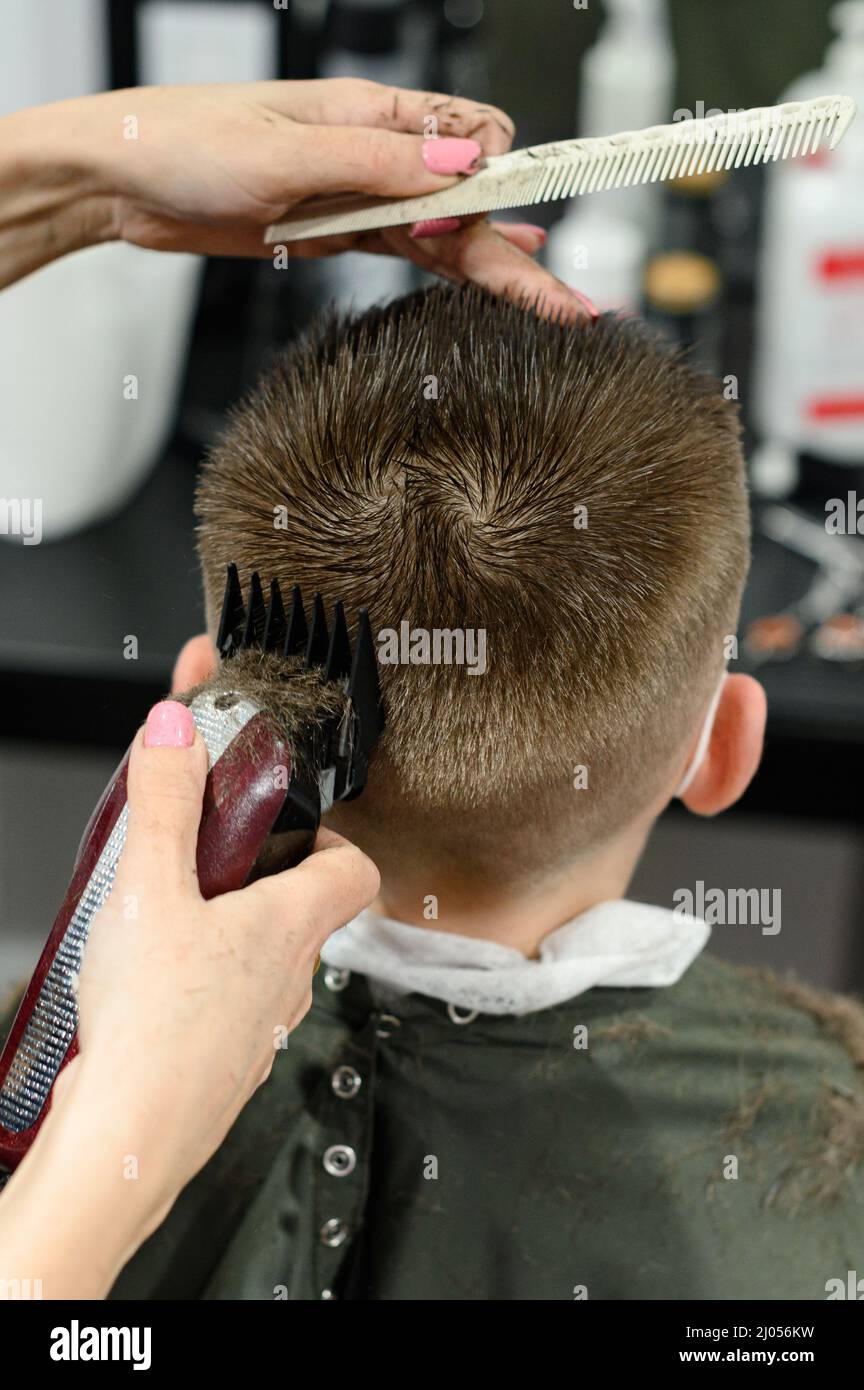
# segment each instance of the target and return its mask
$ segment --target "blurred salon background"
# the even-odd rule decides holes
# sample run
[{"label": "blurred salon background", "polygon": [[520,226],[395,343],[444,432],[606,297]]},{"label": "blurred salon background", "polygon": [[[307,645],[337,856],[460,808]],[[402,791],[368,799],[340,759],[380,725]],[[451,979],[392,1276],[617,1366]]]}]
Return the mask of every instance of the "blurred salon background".
[{"label": "blurred salon background", "polygon": [[[716,926],[712,949],[731,959],[793,972],[815,983],[864,991],[862,775],[864,744],[864,111],[837,150],[801,160],[543,205],[528,214],[551,230],[544,254],[551,269],[601,304],[644,314],[713,369],[744,412],[756,527],[754,564],[732,668],[756,671],[768,689],[770,712],[765,764],[740,807],[716,821],[702,823],[674,806],[660,822],[631,895],[671,906],[678,888],[781,890],[782,929],[768,936],[755,926]],[[420,275],[401,261],[359,256],[289,265],[162,256],[117,244],[70,256],[0,294],[0,498],[44,498],[42,543],[0,534],[0,992],[30,973],[61,901],[81,831],[135,728],[166,689],[175,653],[203,625],[191,510],[196,468],[226,409],[255,378],[268,355],[328,300],[360,306],[411,289]],[[399,85],[466,94],[504,107],[516,121],[518,145],[605,133],[820,94],[849,93],[864,109],[864,2],[817,0],[591,0],[116,0],[0,0],[0,112],[98,90],[139,84],[354,75]]]}]

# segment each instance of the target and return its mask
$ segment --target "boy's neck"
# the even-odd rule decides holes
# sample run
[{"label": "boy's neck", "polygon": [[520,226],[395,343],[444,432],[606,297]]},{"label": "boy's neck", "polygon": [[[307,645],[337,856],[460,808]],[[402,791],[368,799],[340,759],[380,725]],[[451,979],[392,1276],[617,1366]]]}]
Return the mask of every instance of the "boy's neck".
[{"label": "boy's neck", "polygon": [[466,878],[451,870],[407,874],[388,874],[388,865],[378,864],[382,871],[381,892],[370,908],[376,914],[411,925],[495,942],[517,949],[530,958],[538,954],[540,943],[549,933],[599,903],[623,897],[645,842],[646,832],[637,832],[588,856],[582,855],[557,876],[519,886],[497,884],[491,879]]}]

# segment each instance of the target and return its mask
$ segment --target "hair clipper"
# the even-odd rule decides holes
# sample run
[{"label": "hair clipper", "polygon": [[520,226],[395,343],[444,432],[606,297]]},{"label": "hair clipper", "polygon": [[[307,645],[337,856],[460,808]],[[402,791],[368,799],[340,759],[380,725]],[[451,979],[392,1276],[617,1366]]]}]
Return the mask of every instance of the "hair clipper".
[{"label": "hair clipper", "polygon": [[[384,724],[374,646],[367,611],[361,608],[353,654],[342,602],[336,604],[329,632],[321,596],[316,594],[309,625],[297,586],[287,615],[277,581],[272,582],[267,607],[257,572],[251,576],[248,604],[244,605],[237,567],[230,565],[217,643],[221,661],[213,677],[184,697],[208,751],[208,770],[197,847],[199,889],[206,900],[299,862],[311,849],[322,815],[335,801],[355,798],[365,785],[368,762]],[[77,978],[91,923],[109,895],[125,841],[127,753],[92,815],[79,849],[70,885],[0,1056],[0,1184],[31,1146],[50,1105],[53,1085],[62,1068],[77,1055]]]}]

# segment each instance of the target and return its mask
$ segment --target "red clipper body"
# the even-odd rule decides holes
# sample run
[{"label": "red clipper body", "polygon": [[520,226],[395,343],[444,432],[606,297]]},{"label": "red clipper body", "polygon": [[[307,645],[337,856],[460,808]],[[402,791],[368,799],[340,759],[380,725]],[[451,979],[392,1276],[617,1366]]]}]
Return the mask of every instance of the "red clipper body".
[{"label": "red clipper body", "polygon": [[[366,612],[362,609],[353,659],[341,603],[336,605],[333,633],[328,635],[321,597],[317,596],[309,629],[296,587],[290,623],[286,617],[275,580],[266,611],[257,574],[252,579],[248,612],[244,610],[236,568],[230,567],[218,644],[223,659],[250,647],[280,657],[306,657],[291,668],[305,671],[321,665],[321,680],[342,682],[345,696],[339,716],[319,718],[288,736],[278,718],[240,690],[200,689],[189,706],[207,747],[209,764],[197,850],[198,879],[205,899],[239,888],[250,880],[298,862],[311,848],[322,814],[335,800],[352,798],[362,790],[369,756],[383,724],[374,651]],[[13,1171],[33,1142],[49,1108],[53,1085],[62,1068],[77,1055],[77,975],[91,922],[109,894],[125,839],[127,753],[93,813],[78,853],[70,885],[0,1057],[0,1171]]]}]

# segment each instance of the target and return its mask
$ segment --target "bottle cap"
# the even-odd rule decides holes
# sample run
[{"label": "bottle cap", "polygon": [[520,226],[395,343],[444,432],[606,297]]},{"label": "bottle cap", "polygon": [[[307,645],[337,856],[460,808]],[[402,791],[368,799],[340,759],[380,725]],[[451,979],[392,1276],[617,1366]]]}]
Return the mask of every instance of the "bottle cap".
[{"label": "bottle cap", "polygon": [[711,307],[719,296],[721,285],[720,272],[715,262],[706,256],[693,252],[668,252],[654,256],[645,270],[645,293],[651,307],[673,314],[693,313]]}]

